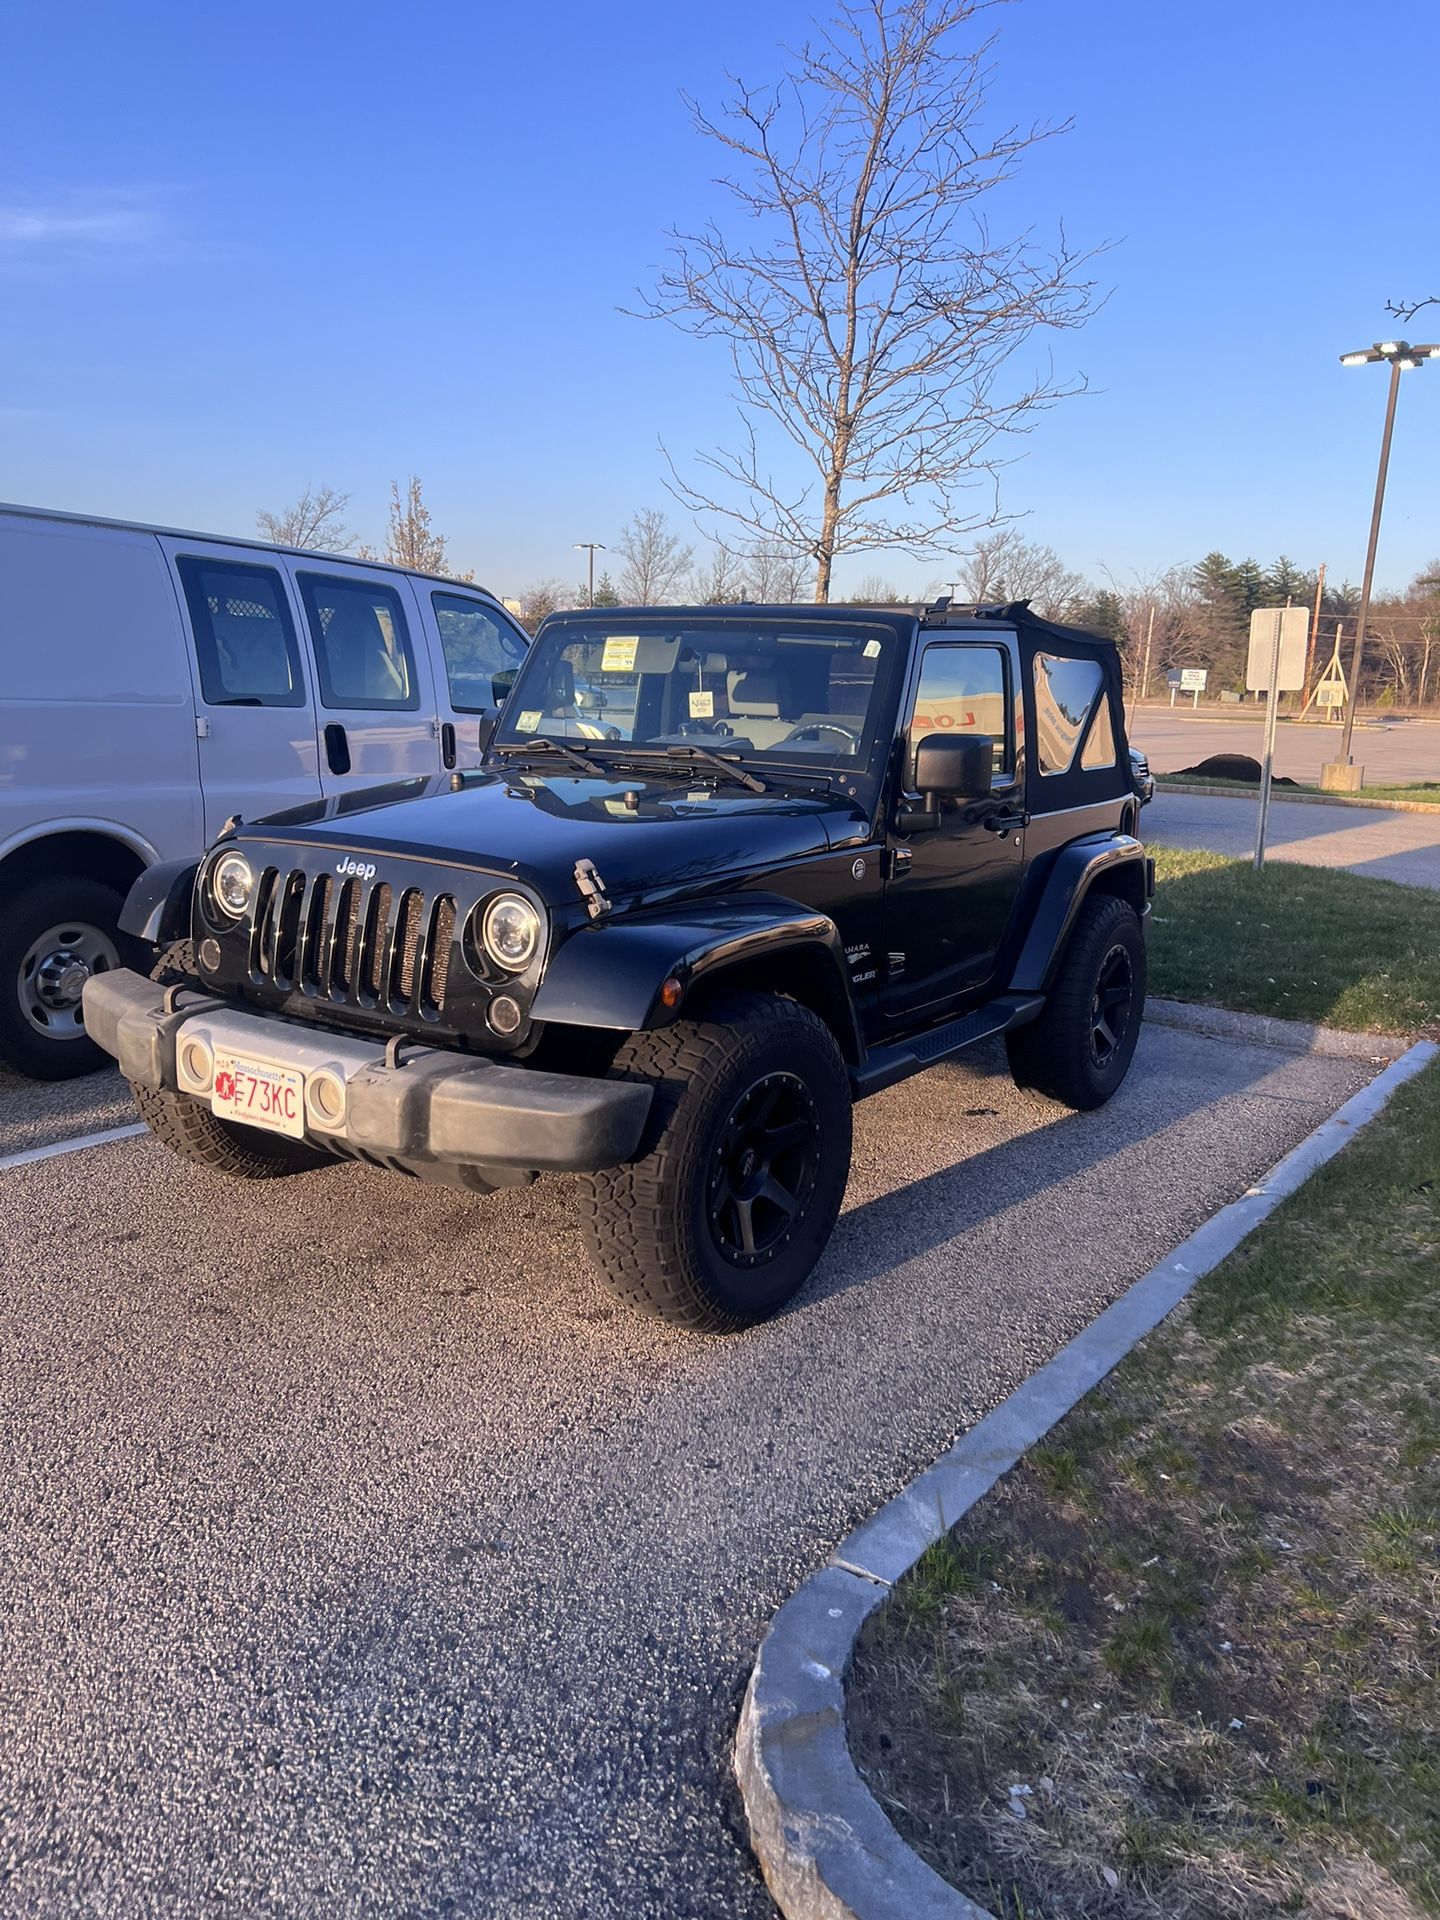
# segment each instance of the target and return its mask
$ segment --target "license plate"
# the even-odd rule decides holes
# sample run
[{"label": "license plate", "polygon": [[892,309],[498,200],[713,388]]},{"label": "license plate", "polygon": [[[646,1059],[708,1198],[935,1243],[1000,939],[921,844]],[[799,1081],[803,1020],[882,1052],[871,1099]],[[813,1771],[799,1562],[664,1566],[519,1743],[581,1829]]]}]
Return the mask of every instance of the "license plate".
[{"label": "license plate", "polygon": [[241,1055],[217,1052],[211,1100],[212,1112],[218,1117],[297,1138],[304,1137],[304,1073],[298,1069],[279,1067]]}]

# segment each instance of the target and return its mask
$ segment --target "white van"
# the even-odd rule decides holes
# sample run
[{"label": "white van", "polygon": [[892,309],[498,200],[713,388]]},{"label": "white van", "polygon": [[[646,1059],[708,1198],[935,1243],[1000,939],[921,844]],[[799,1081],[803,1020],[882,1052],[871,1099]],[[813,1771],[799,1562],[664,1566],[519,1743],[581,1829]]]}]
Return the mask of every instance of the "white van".
[{"label": "white van", "polygon": [[38,1078],[62,1079],[109,1063],[83,1032],[80,990],[91,973],[116,965],[126,943],[116,924],[128,887],[150,863],[198,854],[233,813],[251,820],[299,803],[399,778],[474,765],[528,636],[483,588],[358,559],[0,504],[0,1059]]}]

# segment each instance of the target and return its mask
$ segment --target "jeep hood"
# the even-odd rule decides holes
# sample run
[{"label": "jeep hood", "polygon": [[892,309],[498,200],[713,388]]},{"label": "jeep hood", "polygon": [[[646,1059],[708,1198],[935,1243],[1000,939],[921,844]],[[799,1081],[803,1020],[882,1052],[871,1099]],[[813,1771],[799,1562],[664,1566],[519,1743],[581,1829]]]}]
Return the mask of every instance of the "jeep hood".
[{"label": "jeep hood", "polygon": [[865,811],[839,794],[767,791],[763,794],[672,779],[649,781],[639,772],[602,778],[515,769],[469,774],[457,790],[447,775],[357,791],[243,825],[238,838],[295,847],[383,863],[384,855],[415,856],[527,882],[555,908],[575,904],[575,862],[593,861],[611,898],[635,903],[766,869],[864,840],[870,828]]}]

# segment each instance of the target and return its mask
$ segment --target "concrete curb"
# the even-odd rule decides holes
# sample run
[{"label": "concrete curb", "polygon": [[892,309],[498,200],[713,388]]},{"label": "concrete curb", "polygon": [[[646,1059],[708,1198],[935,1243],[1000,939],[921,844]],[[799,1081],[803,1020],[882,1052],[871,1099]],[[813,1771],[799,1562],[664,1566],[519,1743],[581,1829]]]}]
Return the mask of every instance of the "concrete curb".
[{"label": "concrete curb", "polygon": [[1393,1092],[1440,1053],[1433,1043],[1414,1043],[1241,1197],[1216,1215],[1119,1298],[1054,1358],[874,1515],[841,1541],[827,1564],[779,1610],[761,1647],[746,1692],[736,1737],[735,1764],[754,1849],[771,1892],[786,1920],[993,1920],[991,1916],[944,1881],[904,1843],[864,1784],[850,1758],[845,1727],[845,1682],[858,1632],[901,1576],[1042,1437],[1278,1205],[1383,1109]]},{"label": "concrete curb", "polygon": [[1320,1025],[1150,997],[1145,1004],[1146,1022],[1291,1053],[1385,1061],[1399,1059],[1412,1044],[1406,1036],[1343,1031]]},{"label": "concrete curb", "polygon": [[[1440,814],[1440,804],[1364,797],[1352,798],[1335,794],[1313,793],[1296,793],[1272,787],[1271,802],[1333,806],[1352,809],[1358,807],[1421,814]],[[1157,792],[1180,796],[1196,794],[1248,800],[1258,803],[1258,787],[1254,789],[1209,783],[1169,782],[1162,776],[1156,776]]]}]

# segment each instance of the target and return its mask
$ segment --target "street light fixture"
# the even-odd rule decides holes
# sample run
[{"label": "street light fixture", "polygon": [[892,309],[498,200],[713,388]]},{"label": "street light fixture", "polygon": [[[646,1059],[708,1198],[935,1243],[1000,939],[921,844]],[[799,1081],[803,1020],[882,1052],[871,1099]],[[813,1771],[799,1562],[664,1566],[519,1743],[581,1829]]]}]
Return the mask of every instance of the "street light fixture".
[{"label": "street light fixture", "polygon": [[594,605],[594,552],[607,550],[602,543],[590,541],[591,542],[574,543],[574,550],[588,552],[588,606],[593,609]]},{"label": "street light fixture", "polygon": [[1421,366],[1426,359],[1440,359],[1440,344],[1413,345],[1400,339],[1376,343],[1367,349],[1344,354],[1339,358],[1342,366],[1389,363],[1391,371],[1383,435],[1357,625],[1351,663],[1351,683],[1336,768],[1352,766],[1352,736],[1358,700],[1367,619],[1371,595],[1400,375]]}]

